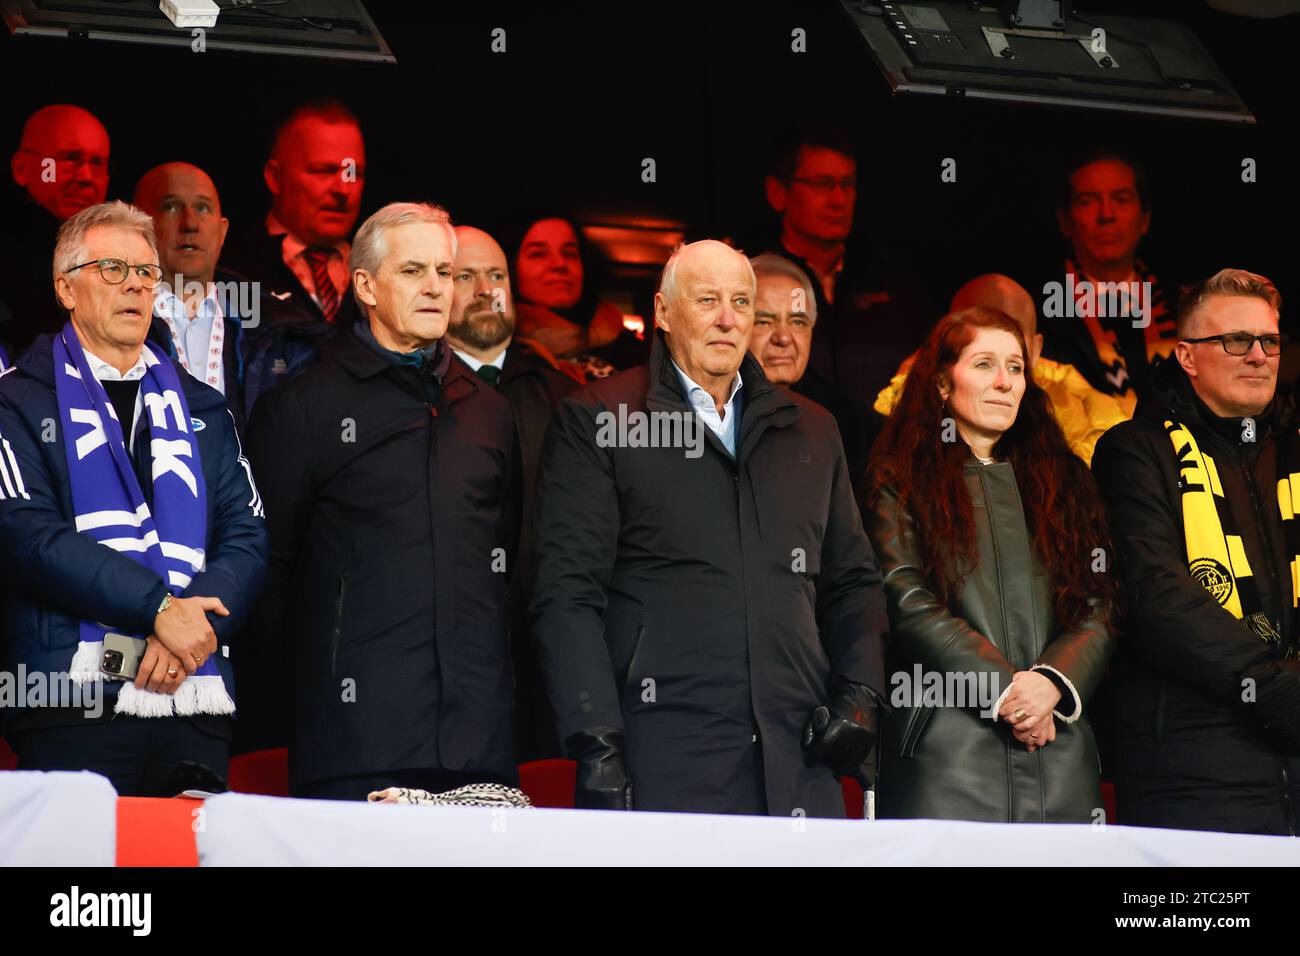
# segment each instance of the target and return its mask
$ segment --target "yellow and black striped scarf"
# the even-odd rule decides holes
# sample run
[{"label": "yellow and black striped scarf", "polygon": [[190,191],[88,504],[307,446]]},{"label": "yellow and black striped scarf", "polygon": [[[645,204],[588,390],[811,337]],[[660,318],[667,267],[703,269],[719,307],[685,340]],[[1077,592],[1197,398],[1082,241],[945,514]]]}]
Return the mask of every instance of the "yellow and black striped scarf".
[{"label": "yellow and black striped scarf", "polygon": [[[1279,622],[1271,620],[1262,608],[1256,583],[1212,457],[1201,452],[1190,430],[1183,424],[1168,420],[1163,423],[1174,447],[1179,472],[1188,568],[1194,579],[1212,595],[1220,606],[1245,623],[1262,641],[1280,643]],[[1297,465],[1295,429],[1288,429],[1278,448],[1277,504],[1282,520],[1287,551],[1290,556],[1291,608],[1295,609],[1300,592],[1300,521],[1296,521],[1296,508],[1300,508],[1300,471],[1289,470]]]},{"label": "yellow and black striped scarf", "polygon": [[[1119,349],[1117,333],[1109,324],[1119,317],[1131,322],[1130,317],[1141,314],[1147,316],[1148,322],[1143,331],[1147,364],[1171,355],[1177,342],[1175,317],[1165,301],[1162,287],[1155,275],[1140,260],[1135,264],[1134,281],[1139,285],[1137,298],[1131,297],[1128,282],[1116,284],[1119,301],[1116,316],[1111,316],[1109,321],[1097,314],[1097,284],[1086,275],[1072,258],[1066,258],[1065,273],[1074,275],[1075,313],[1085,325],[1114,395],[1122,401],[1131,414],[1136,402],[1126,361]],[[1150,301],[1143,293],[1150,289]]]}]

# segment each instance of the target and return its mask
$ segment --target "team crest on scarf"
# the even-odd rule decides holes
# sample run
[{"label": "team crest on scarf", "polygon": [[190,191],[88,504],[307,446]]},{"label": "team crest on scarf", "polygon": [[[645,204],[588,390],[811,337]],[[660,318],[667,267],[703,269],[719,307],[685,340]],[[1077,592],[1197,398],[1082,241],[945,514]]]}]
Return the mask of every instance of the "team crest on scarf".
[{"label": "team crest on scarf", "polygon": [[1227,568],[1220,562],[1212,558],[1201,558],[1190,562],[1189,571],[1195,579],[1216,601],[1221,606],[1225,606],[1233,589],[1233,580]]},{"label": "team crest on scarf", "polygon": [[[154,571],[177,596],[205,566],[207,527],[206,488],[188,407],[176,369],[155,345],[146,342],[141,356],[147,369],[140,380],[139,403],[142,428],[119,422],[102,385],[95,379],[71,321],[53,341],[56,395],[69,472],[76,531]],[[120,685],[116,711],[141,716],[234,713],[234,704],[210,655],[201,668],[183,682],[175,695],[146,691],[126,682]],[[104,635],[121,632],[104,623],[81,621],[79,644],[68,670],[77,683],[103,679],[100,668]],[[143,494],[128,452],[137,438],[149,441],[152,501]]]}]

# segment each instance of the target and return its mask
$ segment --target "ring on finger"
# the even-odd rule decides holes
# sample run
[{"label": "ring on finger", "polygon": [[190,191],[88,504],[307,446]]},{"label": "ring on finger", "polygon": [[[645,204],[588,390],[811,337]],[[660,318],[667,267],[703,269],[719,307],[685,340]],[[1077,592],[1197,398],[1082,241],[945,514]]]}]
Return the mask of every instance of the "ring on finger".
[{"label": "ring on finger", "polygon": [[1017,709],[1013,714],[1013,720],[1017,722],[1023,721],[1027,716],[1026,712],[1022,709]]}]

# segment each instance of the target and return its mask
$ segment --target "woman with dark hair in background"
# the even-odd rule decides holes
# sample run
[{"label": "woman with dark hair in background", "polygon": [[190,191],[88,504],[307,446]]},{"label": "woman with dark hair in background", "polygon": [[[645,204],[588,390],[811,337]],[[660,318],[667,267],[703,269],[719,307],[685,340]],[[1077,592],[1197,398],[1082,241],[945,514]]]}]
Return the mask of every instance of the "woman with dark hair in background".
[{"label": "woman with dark hair in background", "polygon": [[1082,710],[1102,677],[1111,646],[1112,581],[1104,517],[1089,470],[1070,451],[1044,393],[1027,373],[1027,347],[1018,323],[998,310],[977,306],[942,318],[919,352],[898,406],[873,450],[865,520],[883,572],[891,622],[886,651],[893,709],[882,730],[878,813],[882,817],[941,818],[1009,822],[1092,822],[1102,806],[1096,743]]},{"label": "woman with dark hair in background", "polygon": [[622,312],[612,303],[600,301],[604,276],[603,264],[573,221],[560,215],[535,216],[506,234],[505,248],[511,257],[519,334],[543,345],[557,358],[576,360],[585,367],[589,379],[644,363],[648,353],[648,342],[624,327]]}]

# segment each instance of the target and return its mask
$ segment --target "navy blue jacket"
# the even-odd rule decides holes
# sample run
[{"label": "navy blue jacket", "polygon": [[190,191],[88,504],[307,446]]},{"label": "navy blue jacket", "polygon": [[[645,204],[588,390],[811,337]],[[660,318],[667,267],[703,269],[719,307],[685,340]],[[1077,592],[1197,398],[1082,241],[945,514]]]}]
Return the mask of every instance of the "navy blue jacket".
[{"label": "navy blue jacket", "polygon": [[[167,589],[163,581],[153,570],[75,530],[71,488],[53,378],[52,336],[39,337],[12,370],[0,376],[0,452],[6,471],[0,478],[0,600],[3,604],[0,659],[11,672],[21,661],[27,672],[66,673],[79,641],[79,621],[88,618],[136,634],[151,634],[157,609]],[[223,396],[176,366],[194,425],[207,492],[208,524],[206,569],[196,575],[181,596],[215,596],[231,611],[227,618],[208,614],[221,648],[216,663],[233,697],[233,674],[226,649],[261,589],[267,557],[267,537],[260,499]],[[147,500],[152,496],[150,446],[137,440],[137,473]],[[106,682],[106,697],[115,697],[117,684]],[[147,429],[147,416],[142,416],[138,428]]]},{"label": "navy blue jacket", "polygon": [[[249,445],[270,509],[271,552],[266,589],[248,629],[257,636],[255,649],[240,662],[247,718],[266,717],[273,737],[275,717],[291,717],[289,768],[291,789],[334,778],[420,769],[447,770],[497,782],[514,782],[512,674],[506,611],[508,571],[513,568],[519,521],[519,451],[509,403],[453,357],[440,384],[429,369],[394,365],[348,330],[316,367],[259,400],[249,425]],[[295,704],[283,706],[287,686]]]}]

